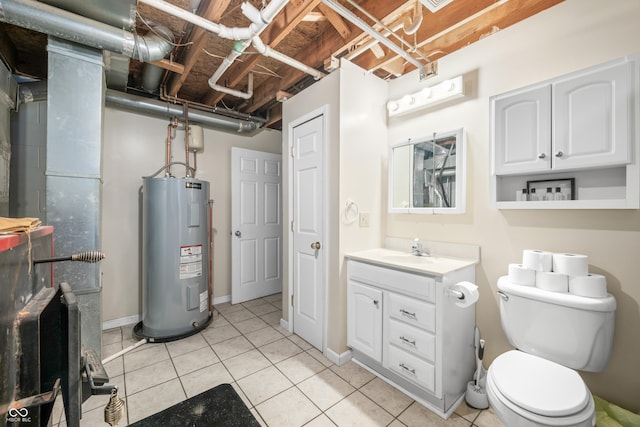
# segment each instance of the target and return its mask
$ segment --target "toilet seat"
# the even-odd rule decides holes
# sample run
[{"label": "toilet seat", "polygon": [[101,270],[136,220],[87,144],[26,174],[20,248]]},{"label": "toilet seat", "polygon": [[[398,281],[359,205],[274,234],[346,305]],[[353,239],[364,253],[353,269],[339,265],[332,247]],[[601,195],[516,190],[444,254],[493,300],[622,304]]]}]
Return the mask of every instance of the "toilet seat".
[{"label": "toilet seat", "polygon": [[590,392],[577,372],[558,364],[545,359],[516,350],[512,350],[497,357],[491,365],[487,379],[487,391],[489,396],[499,400],[501,404],[519,416],[541,425],[557,426],[568,425],[577,425],[581,423],[588,425],[594,414],[594,405]]}]

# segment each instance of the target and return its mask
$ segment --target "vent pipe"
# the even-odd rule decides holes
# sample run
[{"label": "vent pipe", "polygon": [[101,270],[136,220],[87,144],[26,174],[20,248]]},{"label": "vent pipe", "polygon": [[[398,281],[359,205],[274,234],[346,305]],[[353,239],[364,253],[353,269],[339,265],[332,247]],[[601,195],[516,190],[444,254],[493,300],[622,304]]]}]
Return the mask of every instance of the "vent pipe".
[{"label": "vent pipe", "polygon": [[[180,105],[137,96],[107,89],[106,94],[106,106],[149,116],[169,120],[174,116],[184,120],[184,108]],[[237,120],[217,114],[193,109],[189,109],[189,121],[200,124],[205,127],[232,133],[249,133],[257,130],[262,126],[259,122],[251,120]]]},{"label": "vent pipe", "polygon": [[[102,49],[116,52],[143,62],[150,62],[162,59],[171,51],[172,46],[168,41],[153,33],[142,36],[87,18],[66,11],[34,0],[0,0],[0,22],[4,22],[43,33],[69,41],[98,49]],[[161,32],[164,37],[168,29],[161,30],[155,26],[156,31]]]}]

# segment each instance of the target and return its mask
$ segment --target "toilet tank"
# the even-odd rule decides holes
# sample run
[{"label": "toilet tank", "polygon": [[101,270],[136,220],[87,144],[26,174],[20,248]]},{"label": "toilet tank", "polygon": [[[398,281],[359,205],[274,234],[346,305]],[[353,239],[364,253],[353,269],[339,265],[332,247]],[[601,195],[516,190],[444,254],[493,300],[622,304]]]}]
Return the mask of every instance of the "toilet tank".
[{"label": "toilet tank", "polygon": [[519,350],[550,360],[573,369],[596,372],[604,370],[608,363],[614,332],[616,302],[613,296],[609,295],[605,298],[588,298],[566,293],[558,293],[540,289],[536,287],[512,284],[506,275],[498,280],[498,289],[502,327],[510,343]]}]

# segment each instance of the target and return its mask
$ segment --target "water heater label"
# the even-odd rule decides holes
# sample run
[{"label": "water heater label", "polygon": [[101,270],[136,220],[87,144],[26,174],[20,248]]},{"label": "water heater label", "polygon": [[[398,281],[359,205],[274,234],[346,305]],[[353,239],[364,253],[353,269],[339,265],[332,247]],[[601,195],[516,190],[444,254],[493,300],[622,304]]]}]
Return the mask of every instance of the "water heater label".
[{"label": "water heater label", "polygon": [[202,189],[202,185],[201,183],[187,182],[186,181],[185,186],[186,188],[197,189]]},{"label": "water heater label", "polygon": [[202,245],[194,245],[190,246],[180,246],[180,256],[179,275],[180,279],[185,279],[202,276],[203,269],[202,264]]},{"label": "water heater label", "polygon": [[203,291],[205,292],[201,292],[199,296],[200,298],[200,305],[199,303],[200,312],[203,312],[207,310],[208,306],[208,291]]}]

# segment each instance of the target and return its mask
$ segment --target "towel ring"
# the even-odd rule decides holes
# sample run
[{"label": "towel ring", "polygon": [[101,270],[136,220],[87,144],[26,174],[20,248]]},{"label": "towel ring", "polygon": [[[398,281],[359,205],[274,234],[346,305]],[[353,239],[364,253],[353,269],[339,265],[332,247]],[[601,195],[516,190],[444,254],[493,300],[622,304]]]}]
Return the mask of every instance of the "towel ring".
[{"label": "towel ring", "polygon": [[348,225],[353,224],[357,219],[359,214],[359,210],[358,206],[356,202],[350,199],[348,199],[345,203],[343,214],[343,222]]}]

